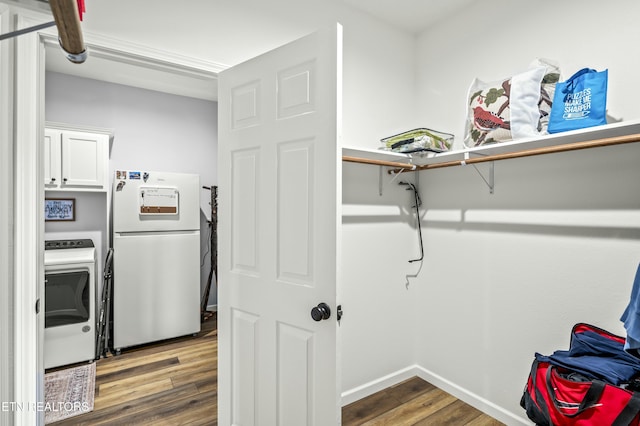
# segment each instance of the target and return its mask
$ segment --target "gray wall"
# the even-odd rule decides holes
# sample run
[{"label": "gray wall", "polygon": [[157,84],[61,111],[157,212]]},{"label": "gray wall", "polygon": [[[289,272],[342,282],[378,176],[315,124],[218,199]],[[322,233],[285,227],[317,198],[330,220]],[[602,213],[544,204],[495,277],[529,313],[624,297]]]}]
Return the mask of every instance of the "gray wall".
[{"label": "gray wall", "polygon": [[[52,72],[46,72],[45,120],[73,125],[107,128],[113,130],[114,134],[109,163],[110,177],[115,169],[134,169],[198,174],[202,185],[217,185],[217,103],[83,78]],[[100,271],[110,240],[106,226],[108,218],[107,198],[111,194],[83,193],[65,193],[54,194],[76,197],[77,220],[73,222],[45,224],[45,239],[66,238],[91,238],[97,241]],[[208,250],[209,232],[207,220],[210,216],[210,192],[203,189],[201,195],[201,267],[202,287],[206,285],[210,266]],[[215,284],[209,299],[209,305],[217,304]],[[99,278],[99,292],[102,283]]]}]

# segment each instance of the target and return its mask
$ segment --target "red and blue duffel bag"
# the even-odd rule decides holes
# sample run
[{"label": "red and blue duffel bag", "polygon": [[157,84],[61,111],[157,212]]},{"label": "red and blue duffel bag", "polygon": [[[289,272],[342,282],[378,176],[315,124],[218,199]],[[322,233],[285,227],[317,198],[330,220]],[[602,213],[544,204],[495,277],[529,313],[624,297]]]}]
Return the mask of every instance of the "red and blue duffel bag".
[{"label": "red and blue duffel bag", "polygon": [[640,392],[635,392],[640,361],[634,357],[628,358],[623,353],[624,339],[599,328],[581,323],[573,327],[570,351],[557,351],[550,356],[536,355],[520,404],[526,411],[528,417],[538,425],[588,425],[592,426],[609,425],[619,426],[640,425]]}]

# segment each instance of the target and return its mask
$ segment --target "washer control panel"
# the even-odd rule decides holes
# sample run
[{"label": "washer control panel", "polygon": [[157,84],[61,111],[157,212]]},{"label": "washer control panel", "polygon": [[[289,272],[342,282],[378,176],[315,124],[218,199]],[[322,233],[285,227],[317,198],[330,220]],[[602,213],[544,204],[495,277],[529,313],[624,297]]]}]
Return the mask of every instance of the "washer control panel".
[{"label": "washer control panel", "polygon": [[93,241],[90,239],[74,239],[70,240],[49,240],[45,241],[45,250],[63,249],[82,248],[90,248],[94,247]]}]

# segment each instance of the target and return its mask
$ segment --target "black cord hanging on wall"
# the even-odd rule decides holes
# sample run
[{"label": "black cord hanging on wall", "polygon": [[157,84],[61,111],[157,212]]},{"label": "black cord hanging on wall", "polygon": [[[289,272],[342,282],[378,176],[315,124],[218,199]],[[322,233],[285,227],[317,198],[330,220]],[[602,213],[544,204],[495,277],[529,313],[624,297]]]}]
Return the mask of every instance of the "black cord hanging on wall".
[{"label": "black cord hanging on wall", "polygon": [[421,230],[421,221],[420,217],[419,208],[422,203],[417,189],[414,184],[402,181],[398,183],[401,185],[408,186],[407,190],[412,190],[414,194],[414,199],[415,205],[414,205],[416,217],[418,234],[420,251],[420,257],[415,259],[409,260],[409,263],[419,262],[424,259],[424,251],[422,235]]}]

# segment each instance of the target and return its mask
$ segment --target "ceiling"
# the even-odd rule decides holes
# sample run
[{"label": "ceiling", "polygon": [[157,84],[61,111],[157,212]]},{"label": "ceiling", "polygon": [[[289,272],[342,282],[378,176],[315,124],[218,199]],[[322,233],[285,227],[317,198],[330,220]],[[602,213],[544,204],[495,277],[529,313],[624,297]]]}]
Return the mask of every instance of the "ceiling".
[{"label": "ceiling", "polygon": [[[218,0],[189,0],[188,7],[180,7],[172,0],[111,0],[88,3],[82,26],[83,32],[110,37],[115,40],[127,40],[139,46],[148,46],[153,50],[179,51],[184,57],[202,59],[205,65],[214,64],[214,60],[233,65],[263,52],[312,30],[322,18],[330,15],[332,10],[350,8],[359,10],[393,26],[415,35],[462,9],[475,0]],[[80,65],[69,63],[54,43],[48,43],[46,61],[48,70],[174,94],[210,100],[217,100],[217,84],[214,72],[186,72],[155,64],[150,70],[131,58],[115,61],[112,52],[101,52],[90,45],[88,61]],[[150,9],[154,19],[140,19],[141,16],[149,15]],[[217,71],[227,66],[216,63]]]},{"label": "ceiling", "polygon": [[396,27],[401,28],[411,33],[416,34],[437,23],[472,3],[475,0],[360,0],[343,0],[344,2],[370,14]]}]

